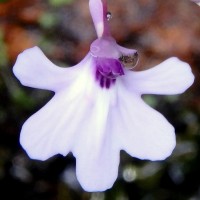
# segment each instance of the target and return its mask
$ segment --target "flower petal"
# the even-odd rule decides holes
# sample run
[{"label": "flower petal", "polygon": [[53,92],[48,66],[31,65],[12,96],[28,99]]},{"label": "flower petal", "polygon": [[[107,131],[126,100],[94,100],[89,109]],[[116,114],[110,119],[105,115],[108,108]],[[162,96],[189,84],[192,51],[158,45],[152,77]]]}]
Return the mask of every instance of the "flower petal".
[{"label": "flower petal", "polygon": [[107,14],[107,4],[106,0],[90,0],[89,3],[90,11],[95,27],[97,34],[98,37],[107,36],[111,35],[110,34],[110,32],[107,20],[106,18]]},{"label": "flower petal", "polygon": [[119,45],[117,45],[117,49],[124,55],[131,55],[137,53],[137,50],[133,49],[129,49],[121,46]]},{"label": "flower petal", "polygon": [[155,67],[148,70],[139,72],[127,71],[127,72],[126,76],[122,77],[124,83],[128,89],[134,92],[141,94],[178,94],[182,93],[192,85],[194,81],[194,77],[191,71],[191,70],[190,66],[186,63],[181,61],[177,58],[173,57],[168,59]]},{"label": "flower petal", "polygon": [[172,152],[175,146],[175,134],[173,126],[159,113],[153,109],[143,102],[141,98],[137,95],[131,94],[122,86],[117,88],[120,95],[118,99],[118,112],[117,116],[119,116],[118,120],[120,125],[118,125],[117,134],[122,136],[121,137],[122,148],[132,156],[142,159],[157,160],[162,160],[169,156]]},{"label": "flower petal", "polygon": [[91,66],[89,62],[84,65],[79,75],[71,86],[56,93],[54,97],[46,105],[33,115],[24,123],[20,136],[20,142],[23,147],[31,158],[42,160],[48,159],[50,157],[58,153],[65,155],[69,152],[74,141],[74,133],[79,132],[79,127],[83,120],[90,107],[90,100],[87,101],[87,94],[89,92],[91,85]]},{"label": "flower petal", "polygon": [[76,66],[72,68],[62,68],[55,65],[48,59],[38,47],[34,47],[27,50],[26,50],[19,55],[15,64],[13,68],[13,71],[15,75],[20,81],[23,85],[35,88],[45,89],[55,91],[67,86],[72,82],[77,75],[78,74],[78,70],[77,68],[85,63],[89,58],[89,56],[86,56],[86,58]]},{"label": "flower petal", "polygon": [[200,6],[200,0],[190,0],[193,2]]},{"label": "flower petal", "polygon": [[[99,147],[98,152],[97,151],[92,149],[93,145],[90,145],[93,143],[88,144],[88,146],[84,145],[85,148],[82,149],[83,153],[76,155],[76,174],[79,181],[84,190],[88,191],[89,192],[93,192],[104,191],[112,187],[118,175],[119,157],[119,150],[114,149],[113,150],[111,141],[109,139],[109,135],[108,138],[104,138],[104,143]],[[110,133],[106,133],[107,135]]]},{"label": "flower petal", "polygon": [[111,187],[116,179],[118,174],[119,158],[119,149],[115,140],[115,133],[111,131],[112,125],[111,120],[112,120],[109,116],[110,107],[112,107],[114,103],[112,94],[114,94],[113,87],[108,90],[103,90],[98,87],[93,94],[93,104],[87,114],[86,119],[84,124],[82,124],[81,131],[77,136],[77,139],[72,151],[75,157],[77,162],[76,167],[76,171],[77,177],[83,188],[87,191],[103,191]]}]

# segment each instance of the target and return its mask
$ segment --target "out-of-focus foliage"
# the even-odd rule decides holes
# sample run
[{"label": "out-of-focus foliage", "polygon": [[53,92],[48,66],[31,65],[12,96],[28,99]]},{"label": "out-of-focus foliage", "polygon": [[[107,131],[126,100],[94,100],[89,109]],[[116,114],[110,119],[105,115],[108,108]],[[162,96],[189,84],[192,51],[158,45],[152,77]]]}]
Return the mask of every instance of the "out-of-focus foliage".
[{"label": "out-of-focus foliage", "polygon": [[72,0],[49,0],[49,3],[53,6],[61,6],[72,3],[74,1]]},{"label": "out-of-focus foliage", "polygon": [[69,66],[79,62],[87,54],[91,41],[96,38],[88,7],[88,0],[50,0],[46,1],[38,0],[0,0],[0,7],[0,200],[10,199],[31,200],[134,200],[200,200],[200,90],[199,86],[200,58],[200,8],[193,2],[186,0],[177,1],[171,0],[164,1],[160,0],[109,0],[109,7],[113,17],[110,23],[113,35],[121,45],[138,49],[140,56],[140,61],[136,69],[141,70],[151,67],[171,56],[176,56],[190,64],[196,77],[193,87],[184,94],[177,96],[144,96],[145,101],[165,115],[175,127],[177,135],[177,145],[172,155],[164,161],[156,162],[144,161],[129,157],[125,152],[121,152],[121,160],[118,179],[112,189],[102,193],[87,193],[82,190],[76,179],[75,172],[75,160],[71,154],[64,158],[58,155],[44,162],[37,161],[29,159],[19,144],[19,137],[20,129],[25,119],[40,108],[53,95],[49,92],[22,87],[12,73],[12,67],[18,54],[25,49],[36,45],[40,46],[48,57],[60,66]]}]

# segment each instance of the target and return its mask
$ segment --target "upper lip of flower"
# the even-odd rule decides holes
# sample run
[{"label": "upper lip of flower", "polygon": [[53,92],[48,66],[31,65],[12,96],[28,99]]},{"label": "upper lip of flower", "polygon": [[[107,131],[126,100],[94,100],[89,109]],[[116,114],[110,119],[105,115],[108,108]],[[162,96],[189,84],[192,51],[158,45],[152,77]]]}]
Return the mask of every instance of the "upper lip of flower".
[{"label": "upper lip of flower", "polygon": [[116,41],[111,37],[105,36],[97,39],[91,44],[90,49],[91,54],[93,57],[97,57],[112,58],[118,59],[121,55],[121,52],[118,50]]},{"label": "upper lip of flower", "polygon": [[119,46],[113,38],[109,36],[104,36],[97,39],[92,43],[90,47],[90,51],[91,55],[95,58],[109,58],[115,59],[121,62],[122,66],[126,67],[128,64],[130,69],[134,68],[137,65],[138,61],[138,54],[136,50],[130,50]]}]

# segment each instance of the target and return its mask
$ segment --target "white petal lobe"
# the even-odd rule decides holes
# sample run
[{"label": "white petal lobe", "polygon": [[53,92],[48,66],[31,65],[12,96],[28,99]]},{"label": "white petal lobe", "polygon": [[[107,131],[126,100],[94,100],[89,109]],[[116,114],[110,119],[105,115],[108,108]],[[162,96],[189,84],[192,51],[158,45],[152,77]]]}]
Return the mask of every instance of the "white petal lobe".
[{"label": "white petal lobe", "polygon": [[194,81],[194,75],[192,74],[190,66],[186,63],[181,61],[177,58],[173,57],[168,59],[155,67],[145,71],[137,72],[127,71],[126,77],[122,77],[122,79],[127,88],[132,91],[141,94],[168,94],[166,95],[178,94],[182,93],[192,85]]},{"label": "white petal lobe", "polygon": [[112,95],[112,91],[104,90],[96,88],[95,90],[96,94],[93,94],[93,103],[90,110],[87,114],[85,124],[82,125],[82,131],[78,135],[76,143],[73,149],[73,153],[76,158],[77,163],[76,168],[77,177],[83,188],[87,191],[103,191],[111,187],[116,179],[118,174],[119,158],[119,148],[115,144],[115,133],[111,132],[110,106],[115,103],[111,100]]},{"label": "white petal lobe", "polygon": [[132,156],[142,159],[155,160],[162,160],[168,157],[172,152],[175,147],[176,142],[175,137],[175,132],[173,126],[159,113],[155,110],[150,107],[142,101],[142,100],[138,95],[130,94],[126,89],[121,86],[119,92],[124,94],[119,99],[118,117],[119,115],[119,122],[122,125],[118,127],[118,131],[116,130],[121,137],[122,144],[122,148]]},{"label": "white petal lobe", "polygon": [[70,87],[56,93],[54,97],[46,105],[33,115],[24,123],[20,136],[20,142],[23,147],[26,151],[30,157],[34,159],[45,160],[54,155],[59,153],[65,156],[71,149],[71,147],[75,139],[74,138],[75,133],[80,132],[80,126],[87,112],[90,107],[90,102],[86,100],[88,91],[90,87],[91,73],[91,66],[89,61],[83,68],[82,71],[77,78]]},{"label": "white petal lobe", "polygon": [[23,85],[35,88],[44,89],[55,91],[57,91],[64,87],[68,87],[68,85],[72,83],[77,75],[79,70],[79,66],[83,65],[88,61],[89,57],[90,56],[86,56],[86,58],[81,62],[77,66],[68,68],[62,68],[55,65],[48,59],[38,47],[35,47],[28,49],[23,52],[19,55],[15,64],[13,68],[13,71],[15,75],[20,81]]}]

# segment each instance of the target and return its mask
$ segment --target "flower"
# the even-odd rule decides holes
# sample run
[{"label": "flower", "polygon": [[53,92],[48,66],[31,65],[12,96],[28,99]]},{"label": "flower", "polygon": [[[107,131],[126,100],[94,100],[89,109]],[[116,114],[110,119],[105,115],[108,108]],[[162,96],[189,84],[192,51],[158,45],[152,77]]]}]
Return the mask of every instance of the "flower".
[{"label": "flower", "polygon": [[190,0],[193,2],[200,6],[200,0]]},{"label": "flower", "polygon": [[129,70],[129,68],[133,68],[137,62],[137,51],[124,48],[118,45],[111,35],[109,30],[107,18],[110,18],[110,13],[107,12],[106,1],[96,0],[90,0],[89,3],[90,10],[98,37],[91,45],[89,53],[80,63],[73,67],[67,68],[60,68],[49,61],[38,47],[34,47],[25,51],[19,55],[13,69],[15,75],[23,85],[35,88],[50,90],[55,92],[55,96],[42,108],[28,119],[23,125],[20,136],[20,143],[30,157],[34,159],[45,160],[56,154],[61,154],[65,156],[71,151],[76,158],[76,171],[77,177],[83,188],[87,191],[102,191],[111,188],[118,175],[119,157],[120,150],[124,150],[130,155],[141,159],[156,160],[163,160],[171,154],[175,146],[175,134],[174,129],[170,123],[159,113],[147,105],[141,98],[141,94],[167,94],[167,95],[183,93],[194,82],[194,77],[188,64],[174,57],[170,58],[153,68],[143,71],[138,72]]}]

